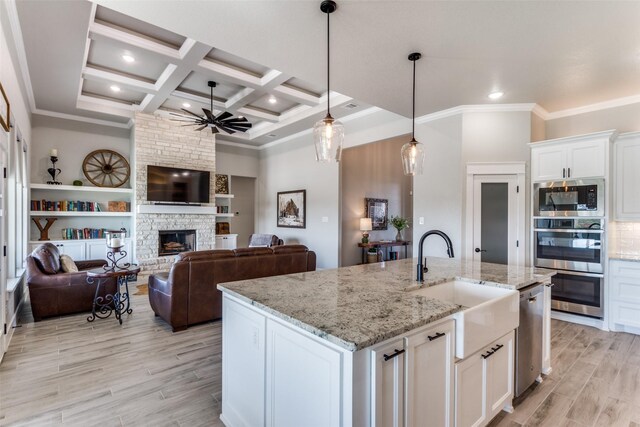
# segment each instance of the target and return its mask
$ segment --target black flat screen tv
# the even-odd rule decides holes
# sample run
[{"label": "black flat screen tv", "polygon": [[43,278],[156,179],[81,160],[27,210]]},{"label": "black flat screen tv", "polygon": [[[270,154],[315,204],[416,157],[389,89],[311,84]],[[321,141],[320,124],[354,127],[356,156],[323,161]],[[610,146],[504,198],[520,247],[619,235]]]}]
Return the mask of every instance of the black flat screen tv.
[{"label": "black flat screen tv", "polygon": [[210,189],[210,172],[204,171],[165,167],[147,165],[147,200],[155,202],[176,203],[209,203],[210,199],[209,195]]}]

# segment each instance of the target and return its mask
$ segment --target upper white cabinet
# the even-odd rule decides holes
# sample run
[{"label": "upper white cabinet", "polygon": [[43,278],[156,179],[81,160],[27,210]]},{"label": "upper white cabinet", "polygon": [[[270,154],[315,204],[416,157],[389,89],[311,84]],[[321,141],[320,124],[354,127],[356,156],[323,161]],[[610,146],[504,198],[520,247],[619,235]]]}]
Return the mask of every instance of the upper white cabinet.
[{"label": "upper white cabinet", "polygon": [[614,145],[614,192],[615,214],[616,220],[640,220],[640,132],[621,134],[617,139]]},{"label": "upper white cabinet", "polygon": [[606,131],[592,134],[551,140],[529,144],[531,148],[531,164],[532,182],[550,181],[566,179],[573,179],[606,177],[610,143],[616,131]]}]

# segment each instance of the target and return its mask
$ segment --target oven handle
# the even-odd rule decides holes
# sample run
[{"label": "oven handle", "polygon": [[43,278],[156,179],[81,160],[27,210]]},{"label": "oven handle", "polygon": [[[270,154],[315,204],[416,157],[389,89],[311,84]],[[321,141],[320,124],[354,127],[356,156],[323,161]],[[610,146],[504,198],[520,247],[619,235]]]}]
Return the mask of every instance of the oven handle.
[{"label": "oven handle", "polygon": [[537,232],[549,232],[572,233],[584,233],[603,234],[605,230],[601,229],[547,229],[535,228],[534,231]]},{"label": "oven handle", "polygon": [[588,277],[599,278],[604,278],[604,274],[596,273],[590,273],[573,271],[561,270],[557,270],[558,273],[561,274],[571,275]]}]

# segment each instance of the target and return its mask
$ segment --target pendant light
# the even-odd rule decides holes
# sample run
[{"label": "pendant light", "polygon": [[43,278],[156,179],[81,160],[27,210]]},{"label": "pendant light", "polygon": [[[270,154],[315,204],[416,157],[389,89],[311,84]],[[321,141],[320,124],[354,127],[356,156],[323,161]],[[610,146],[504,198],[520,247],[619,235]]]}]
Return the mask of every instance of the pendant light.
[{"label": "pendant light", "polygon": [[423,145],[415,139],[415,121],[416,71],[416,61],[421,58],[421,53],[411,53],[408,57],[409,60],[413,62],[413,81],[412,124],[412,139],[401,147],[401,155],[404,174],[409,176],[422,175],[425,156]]},{"label": "pendant light", "polygon": [[332,117],[330,113],[330,16],[337,8],[337,4],[331,0],[324,0],[320,6],[320,10],[327,15],[327,113],[325,118],[315,123],[313,130],[314,143],[316,152],[316,160],[319,162],[339,162],[341,153],[344,136],[344,128],[342,123]]}]

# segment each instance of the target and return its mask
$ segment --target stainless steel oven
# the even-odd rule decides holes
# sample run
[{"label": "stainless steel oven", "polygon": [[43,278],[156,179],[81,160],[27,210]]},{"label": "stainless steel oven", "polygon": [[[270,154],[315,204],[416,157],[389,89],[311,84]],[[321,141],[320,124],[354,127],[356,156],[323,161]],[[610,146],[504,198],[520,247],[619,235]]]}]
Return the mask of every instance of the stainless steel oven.
[{"label": "stainless steel oven", "polygon": [[603,220],[599,218],[595,219],[535,218],[534,238],[534,264],[539,267],[595,273],[604,273],[605,244],[605,232],[603,228]]},{"label": "stainless steel oven", "polygon": [[582,180],[574,180],[558,181],[534,184],[534,204],[533,208],[535,217],[571,217],[582,216],[601,217],[605,216],[604,205],[605,188],[603,179],[586,179]]},{"label": "stainless steel oven", "polygon": [[599,274],[568,271],[559,271],[552,279],[553,287],[551,288],[552,296],[551,305],[552,309],[594,317],[602,318],[604,314],[604,274]]}]

